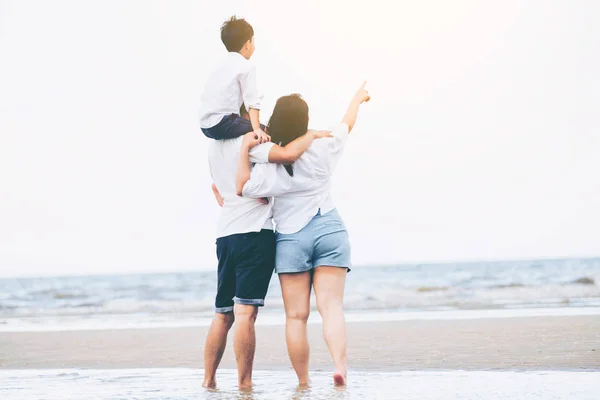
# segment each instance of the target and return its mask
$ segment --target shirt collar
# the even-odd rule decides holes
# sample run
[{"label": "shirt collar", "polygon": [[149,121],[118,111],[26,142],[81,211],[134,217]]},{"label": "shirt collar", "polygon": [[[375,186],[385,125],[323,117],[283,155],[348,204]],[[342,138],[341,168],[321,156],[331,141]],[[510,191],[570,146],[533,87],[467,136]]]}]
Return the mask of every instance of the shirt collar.
[{"label": "shirt collar", "polygon": [[236,52],[229,52],[229,53],[228,57],[233,58],[239,57],[240,58],[246,61],[247,61],[240,53]]}]

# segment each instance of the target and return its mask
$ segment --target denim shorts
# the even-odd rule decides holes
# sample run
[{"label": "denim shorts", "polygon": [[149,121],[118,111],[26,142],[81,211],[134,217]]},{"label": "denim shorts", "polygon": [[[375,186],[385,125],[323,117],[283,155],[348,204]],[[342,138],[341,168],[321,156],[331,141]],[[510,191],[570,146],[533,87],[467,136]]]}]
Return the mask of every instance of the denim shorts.
[{"label": "denim shorts", "polygon": [[295,273],[309,271],[319,266],[329,266],[347,268],[351,267],[351,251],[349,237],[344,224],[338,213],[335,209],[325,214],[317,213],[307,225],[298,232],[291,234],[276,233],[276,251],[275,272],[280,273]]},{"label": "denim shorts", "polygon": [[263,229],[259,232],[252,232],[240,234],[235,234],[217,239],[218,275],[218,284],[215,305],[216,313],[226,313],[233,312],[234,303],[244,305],[263,306],[273,272],[275,260],[275,238],[272,230]]}]

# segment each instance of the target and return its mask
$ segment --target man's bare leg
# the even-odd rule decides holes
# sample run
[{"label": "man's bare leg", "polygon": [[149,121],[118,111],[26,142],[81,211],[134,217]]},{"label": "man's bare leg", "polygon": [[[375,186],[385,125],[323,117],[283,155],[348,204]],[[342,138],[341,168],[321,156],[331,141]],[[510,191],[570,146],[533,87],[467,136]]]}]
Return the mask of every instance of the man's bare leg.
[{"label": "man's bare leg", "polygon": [[234,304],[235,325],[236,323],[234,342],[234,349],[238,371],[238,385],[240,390],[246,390],[252,388],[252,371],[255,352],[255,322],[258,311],[258,306],[250,305]]},{"label": "man's bare leg", "polygon": [[217,313],[212,322],[206,338],[204,353],[205,376],[204,381],[202,386],[206,388],[216,388],[216,372],[226,347],[228,333],[234,321],[234,315],[232,311],[228,313]]}]

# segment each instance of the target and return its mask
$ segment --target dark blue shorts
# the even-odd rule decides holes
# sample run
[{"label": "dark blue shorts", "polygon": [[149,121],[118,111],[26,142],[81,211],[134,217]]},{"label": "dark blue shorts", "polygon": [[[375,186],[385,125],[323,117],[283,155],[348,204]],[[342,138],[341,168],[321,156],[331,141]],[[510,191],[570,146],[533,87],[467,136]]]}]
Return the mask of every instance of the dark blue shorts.
[{"label": "dark blue shorts", "polygon": [[253,232],[241,234],[235,234],[217,239],[218,275],[218,288],[215,303],[216,313],[222,313],[232,312],[234,303],[247,305],[264,306],[264,302],[275,265],[275,236],[272,230],[263,229],[259,232]]},{"label": "dark blue shorts", "polygon": [[[202,132],[209,138],[219,140],[236,138],[245,135],[245,134],[253,131],[252,125],[250,121],[236,114],[226,115],[216,126],[209,128],[202,128]],[[261,124],[261,129],[266,130],[265,126]]]}]

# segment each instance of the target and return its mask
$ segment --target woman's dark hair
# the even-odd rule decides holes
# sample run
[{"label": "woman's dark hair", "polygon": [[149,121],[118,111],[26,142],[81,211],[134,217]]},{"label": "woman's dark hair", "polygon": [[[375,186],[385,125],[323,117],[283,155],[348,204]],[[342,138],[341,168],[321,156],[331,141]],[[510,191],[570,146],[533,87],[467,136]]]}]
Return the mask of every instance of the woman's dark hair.
[{"label": "woman's dark hair", "polygon": [[[271,136],[272,142],[281,146],[285,146],[297,138],[307,133],[309,116],[308,113],[309,109],[307,104],[299,94],[292,94],[286,96],[280,97],[277,101],[267,127],[267,133]],[[293,170],[291,165],[285,165],[287,172],[293,177]]]},{"label": "woman's dark hair", "polygon": [[236,16],[232,16],[230,19],[224,22],[221,28],[221,39],[226,48],[230,52],[239,52],[247,41],[251,39],[255,35],[252,26],[243,18],[238,19]]}]

